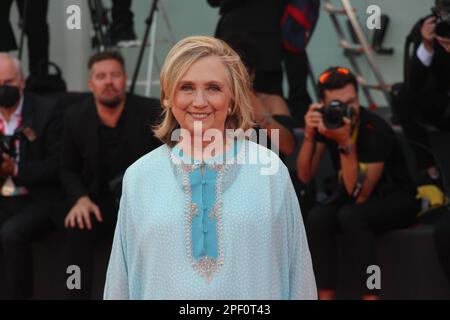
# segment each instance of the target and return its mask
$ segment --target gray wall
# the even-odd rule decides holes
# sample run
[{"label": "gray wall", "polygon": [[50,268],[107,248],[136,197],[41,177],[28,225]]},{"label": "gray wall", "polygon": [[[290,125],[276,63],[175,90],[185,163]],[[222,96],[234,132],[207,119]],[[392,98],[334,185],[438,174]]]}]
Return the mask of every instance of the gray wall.
[{"label": "gray wall", "polygon": [[[86,90],[86,63],[88,58],[93,52],[90,46],[91,25],[86,0],[50,0],[49,20],[51,32],[51,58],[62,67],[70,89],[75,90]],[[430,12],[434,0],[353,0],[352,4],[356,7],[359,19],[364,25],[367,17],[366,10],[367,6],[373,4],[379,5],[383,13],[387,13],[391,18],[391,23],[385,42],[385,47],[394,47],[395,51],[394,56],[377,56],[380,68],[388,83],[400,81],[402,77],[402,66],[404,38],[418,18]],[[218,10],[210,7],[205,0],[161,0],[169,21],[175,41],[187,36],[196,34],[213,35],[218,17]],[[313,68],[317,74],[330,65],[339,65],[350,66],[338,46],[338,39],[327,13],[322,11],[317,28],[308,50]],[[153,79],[158,79],[159,68],[172,43],[164,19],[159,14],[156,37],[156,55]],[[150,9],[151,1],[139,0],[133,0],[136,32],[141,36],[145,29],[145,21]],[[67,6],[73,4],[79,4],[82,9],[82,30],[67,30],[65,22],[67,15],[65,11]],[[122,49],[127,61],[127,68],[131,77],[138,53],[138,49]],[[358,60],[369,81],[373,80],[366,62],[362,56]],[[152,90],[152,95],[158,96],[159,89],[156,85]],[[14,8],[12,20],[16,27],[17,14]],[[383,105],[384,100],[380,95],[376,95],[378,102]],[[339,0],[333,0],[334,4],[339,5]],[[145,72],[141,72],[141,77],[145,77]],[[107,0],[104,2],[108,5],[111,3]],[[141,70],[146,71],[145,64]],[[368,36],[370,31],[366,30]]]}]

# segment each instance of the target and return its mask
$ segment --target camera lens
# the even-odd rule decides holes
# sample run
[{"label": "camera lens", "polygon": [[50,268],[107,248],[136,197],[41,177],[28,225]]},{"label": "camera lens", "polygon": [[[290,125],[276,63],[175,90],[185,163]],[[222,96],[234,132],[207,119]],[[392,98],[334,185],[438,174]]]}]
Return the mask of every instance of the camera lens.
[{"label": "camera lens", "polygon": [[450,38],[450,1],[440,1],[443,3],[437,3],[436,7],[432,9],[435,20],[436,25],[435,30],[436,34],[441,37]]},{"label": "camera lens", "polygon": [[328,105],[324,107],[323,114],[324,124],[327,128],[332,129],[336,129],[342,127],[344,123],[343,118],[346,114],[346,112],[348,108],[348,106],[337,100],[334,100]]},{"label": "camera lens", "polygon": [[446,38],[450,38],[450,24],[439,19],[438,19],[436,23],[436,26],[435,31],[438,36]]},{"label": "camera lens", "polygon": [[338,125],[340,122],[343,115],[341,110],[337,108],[331,108],[328,113],[327,118],[328,122],[334,125]]}]

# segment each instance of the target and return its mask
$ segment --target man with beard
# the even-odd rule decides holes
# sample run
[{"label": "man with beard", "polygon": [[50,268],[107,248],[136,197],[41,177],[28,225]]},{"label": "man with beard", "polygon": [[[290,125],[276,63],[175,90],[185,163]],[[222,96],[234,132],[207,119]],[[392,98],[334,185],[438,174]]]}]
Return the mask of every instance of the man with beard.
[{"label": "man with beard", "polygon": [[56,113],[56,101],[41,97],[28,93],[24,93],[25,83],[19,60],[6,53],[0,53],[0,165],[0,261],[4,266],[6,285],[0,284],[0,289],[6,288],[6,294],[8,299],[31,299],[33,288],[33,277],[32,241],[52,229],[52,221],[56,207],[62,197],[58,176],[58,159],[60,147],[60,135],[61,122]]},{"label": "man with beard", "polygon": [[67,195],[68,204],[70,209],[65,220],[65,225],[68,230],[67,266],[75,265],[81,268],[81,289],[68,290],[67,297],[71,299],[90,299],[92,282],[94,247],[99,238],[105,238],[111,243],[116,220],[122,177],[127,167],[139,158],[161,144],[153,135],[151,127],[157,124],[161,114],[159,101],[125,94],[127,79],[123,57],[117,52],[102,52],[93,56],[89,62],[90,77],[88,83],[93,96],[80,105],[73,106],[67,110],[65,115],[62,154],[61,178]]}]

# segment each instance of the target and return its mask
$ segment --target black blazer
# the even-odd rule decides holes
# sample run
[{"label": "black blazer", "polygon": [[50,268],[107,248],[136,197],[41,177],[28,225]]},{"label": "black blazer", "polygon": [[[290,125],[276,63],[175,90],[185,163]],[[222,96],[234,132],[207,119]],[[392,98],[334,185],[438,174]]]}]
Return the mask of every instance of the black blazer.
[{"label": "black blazer", "polygon": [[[445,51],[439,43],[435,42],[434,47],[434,55],[431,66],[428,67],[424,65],[417,56],[417,49],[421,42],[421,37],[420,41],[416,41],[412,59],[411,60],[409,68],[409,76],[407,80],[408,85],[417,92],[424,90],[436,90],[445,94],[446,95],[450,90],[450,54]],[[420,32],[420,27],[425,19],[418,23],[416,28],[419,28],[418,32]]]},{"label": "black blazer", "polygon": [[62,195],[58,174],[58,161],[60,152],[61,138],[62,119],[58,110],[59,105],[56,100],[37,96],[27,92],[24,96],[22,115],[22,127],[29,127],[34,131],[36,138],[34,141],[26,140],[21,140],[19,150],[18,176],[13,179],[16,184],[20,186],[25,186],[29,191],[31,196],[36,199],[61,199]]},{"label": "black blazer", "polygon": [[[80,104],[68,108],[65,113],[60,176],[67,196],[68,205],[73,206],[79,198],[86,195],[95,201],[101,192],[100,170],[99,145],[99,126],[100,120],[97,113],[94,99],[92,95]],[[162,144],[153,134],[150,127],[160,122],[161,109],[159,100],[127,95],[125,108],[121,117],[125,117],[120,149],[122,150],[118,157],[124,172],[134,161]]]}]

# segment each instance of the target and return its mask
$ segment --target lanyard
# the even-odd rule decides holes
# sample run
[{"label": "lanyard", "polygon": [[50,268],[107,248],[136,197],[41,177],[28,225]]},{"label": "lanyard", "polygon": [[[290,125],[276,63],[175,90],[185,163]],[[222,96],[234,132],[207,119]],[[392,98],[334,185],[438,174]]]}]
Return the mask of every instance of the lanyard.
[{"label": "lanyard", "polygon": [[353,131],[351,135],[351,142],[354,147],[356,145],[356,141],[358,137],[359,133],[360,125],[360,119],[358,118],[357,122]]},{"label": "lanyard", "polygon": [[[351,135],[351,144],[353,148],[356,148],[356,142],[359,134],[360,124],[360,119],[358,118],[357,122]],[[359,169],[358,173],[360,170],[367,171],[367,165],[362,163],[358,163]],[[338,178],[341,183],[343,183],[342,179],[342,168],[338,173]]]}]

